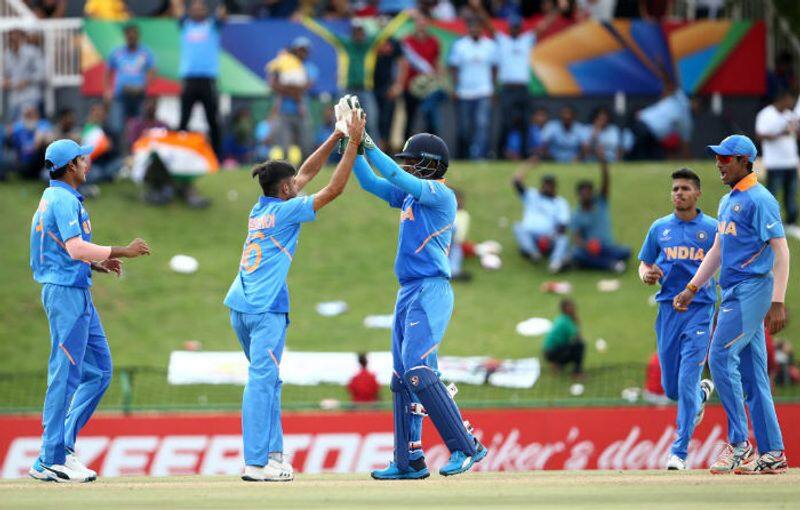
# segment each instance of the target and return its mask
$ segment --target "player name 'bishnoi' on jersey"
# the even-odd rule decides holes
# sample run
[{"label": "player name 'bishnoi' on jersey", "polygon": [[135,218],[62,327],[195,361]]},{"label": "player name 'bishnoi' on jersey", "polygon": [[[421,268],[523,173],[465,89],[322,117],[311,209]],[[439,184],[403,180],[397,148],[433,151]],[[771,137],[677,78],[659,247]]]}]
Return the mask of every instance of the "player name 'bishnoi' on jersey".
[{"label": "player name 'bishnoi' on jersey", "polygon": [[301,224],[315,220],[313,195],[284,200],[274,197],[262,196],[252,209],[248,221],[248,234],[244,243],[239,270],[224,301],[225,305],[236,311],[249,314],[272,313],[289,313],[289,295],[286,280],[293,256],[297,246]]}]

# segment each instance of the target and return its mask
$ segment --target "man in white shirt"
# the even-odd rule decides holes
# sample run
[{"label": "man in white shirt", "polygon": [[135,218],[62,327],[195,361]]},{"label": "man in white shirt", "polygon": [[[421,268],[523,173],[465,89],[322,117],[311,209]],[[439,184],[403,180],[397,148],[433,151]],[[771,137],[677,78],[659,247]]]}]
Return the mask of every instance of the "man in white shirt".
[{"label": "man in white shirt", "polygon": [[458,135],[457,158],[482,159],[486,157],[491,115],[491,102],[494,91],[494,83],[497,72],[497,44],[483,35],[483,27],[477,20],[470,20],[468,24],[469,35],[454,41],[448,60],[457,104]]},{"label": "man in white shirt", "polygon": [[797,133],[798,117],[792,109],[795,101],[795,96],[788,90],[782,90],[777,93],[772,104],[765,107],[757,114],[755,126],[756,134],[762,145],[762,158],[763,164],[767,171],[767,186],[770,192],[777,198],[782,188],[784,195],[783,203],[786,210],[786,232],[791,234],[792,229],[797,234],[800,229],[797,225],[798,215],[797,195],[798,167],[799,163]]},{"label": "man in white shirt", "polygon": [[539,189],[525,186],[526,169],[522,169],[512,178],[512,185],[524,203],[523,220],[514,225],[514,231],[521,254],[534,262],[541,260],[543,256],[549,255],[548,270],[552,273],[558,273],[564,266],[568,255],[569,239],[566,232],[570,219],[569,205],[565,198],[557,195],[557,181],[553,175],[543,175]]},{"label": "man in white shirt", "polygon": [[529,156],[528,147],[528,120],[531,114],[532,98],[530,93],[531,71],[531,54],[540,34],[550,26],[556,18],[556,10],[549,14],[532,30],[522,31],[522,17],[513,15],[508,18],[508,34],[495,30],[490,18],[480,2],[472,7],[481,21],[485,29],[496,42],[498,51],[498,81],[501,89],[500,98],[500,135],[497,146],[497,154],[501,156],[510,132],[515,131],[521,133],[521,154],[523,158]]},{"label": "man in white shirt", "polygon": [[11,122],[19,119],[27,106],[32,104],[40,109],[42,100],[42,88],[45,78],[44,58],[39,48],[28,43],[26,34],[21,30],[15,29],[10,32],[8,40],[8,46],[3,56],[3,88],[7,94],[7,121]]}]

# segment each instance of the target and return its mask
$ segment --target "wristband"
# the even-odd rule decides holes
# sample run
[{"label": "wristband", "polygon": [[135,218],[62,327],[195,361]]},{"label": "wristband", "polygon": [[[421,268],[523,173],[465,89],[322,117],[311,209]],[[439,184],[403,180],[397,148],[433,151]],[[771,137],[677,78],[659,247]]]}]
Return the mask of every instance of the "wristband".
[{"label": "wristband", "polygon": [[694,293],[697,293],[699,289],[698,289],[697,285],[693,284],[691,282],[686,284],[686,289],[689,290]]}]

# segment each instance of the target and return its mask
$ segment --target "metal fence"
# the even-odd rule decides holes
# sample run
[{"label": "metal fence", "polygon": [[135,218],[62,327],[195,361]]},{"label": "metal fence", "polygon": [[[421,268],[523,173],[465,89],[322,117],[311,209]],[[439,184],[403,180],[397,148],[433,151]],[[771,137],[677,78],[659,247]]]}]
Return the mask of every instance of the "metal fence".
[{"label": "metal fence", "polygon": [[[557,374],[546,370],[531,389],[513,389],[491,386],[459,385],[458,402],[465,407],[534,407],[555,406],[634,405],[644,403],[640,390],[645,376],[645,365],[636,363],[589,367],[581,381],[575,381],[567,374]],[[234,410],[240,406],[243,387],[234,385],[167,385],[166,369],[149,367],[117,367],[111,384],[101,404],[101,409],[127,412],[162,410]],[[0,413],[37,412],[41,409],[46,385],[46,374],[42,372],[0,373]],[[296,410],[353,408],[345,387],[336,385],[301,386],[283,385],[283,408]],[[800,401],[800,385],[774,387],[776,401]],[[392,399],[387,387],[383,388],[380,401],[370,407],[388,408]]]}]

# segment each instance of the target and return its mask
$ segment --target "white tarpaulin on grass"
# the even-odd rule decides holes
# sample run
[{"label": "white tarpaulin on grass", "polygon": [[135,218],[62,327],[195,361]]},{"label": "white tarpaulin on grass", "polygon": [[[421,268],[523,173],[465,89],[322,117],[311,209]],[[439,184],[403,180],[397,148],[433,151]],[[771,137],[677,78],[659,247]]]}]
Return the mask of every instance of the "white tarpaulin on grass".
[{"label": "white tarpaulin on grass", "polygon": [[[443,356],[439,359],[439,368],[445,380],[469,384],[488,384],[501,387],[524,388],[532,387],[540,375],[540,364],[538,358],[530,358],[511,360],[494,360],[488,357],[469,357]],[[173,351],[169,357],[168,382],[175,385],[194,384],[246,384],[249,365],[244,355],[238,351],[211,351],[207,352]],[[342,352],[304,352],[286,350],[283,356],[280,369],[281,378],[285,384],[301,385],[334,384],[345,385],[359,369],[356,353]],[[389,385],[392,373],[391,352],[368,352],[368,366],[382,385]]]}]

